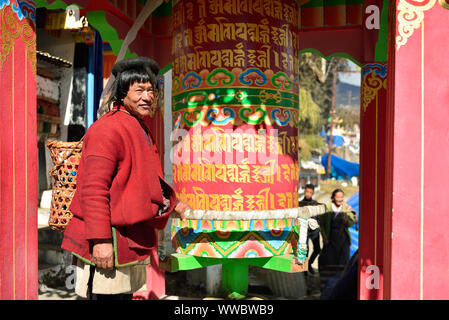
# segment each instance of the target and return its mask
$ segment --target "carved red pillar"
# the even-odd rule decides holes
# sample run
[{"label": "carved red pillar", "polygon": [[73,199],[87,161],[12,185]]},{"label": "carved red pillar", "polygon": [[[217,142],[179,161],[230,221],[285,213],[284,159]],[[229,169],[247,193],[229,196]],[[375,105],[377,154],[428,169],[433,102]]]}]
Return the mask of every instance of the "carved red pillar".
[{"label": "carved red pillar", "polygon": [[37,299],[38,295],[37,200],[37,148],[36,107],[36,61],[35,12],[34,1],[9,1],[7,5],[3,0],[0,4],[0,99],[1,103],[0,116],[2,122],[0,130],[1,141],[0,186],[0,299]]},{"label": "carved red pillar", "polygon": [[382,299],[383,293],[383,279],[378,279],[379,286],[366,286],[367,281],[370,285],[373,268],[378,268],[379,275],[383,275],[384,260],[383,256],[384,244],[383,239],[384,229],[383,225],[384,219],[384,212],[383,208],[385,193],[385,171],[386,167],[385,152],[385,141],[387,109],[387,63],[366,63],[362,68],[361,107],[361,130],[360,175],[361,179],[360,192],[359,272],[360,276],[359,281],[360,299]]},{"label": "carved red pillar", "polygon": [[[362,83],[362,113],[361,190],[359,299],[449,299],[449,276],[447,269],[449,258],[447,251],[449,241],[447,212],[449,208],[448,186],[449,172],[447,165],[449,157],[449,132],[447,121],[449,114],[447,103],[449,96],[449,69],[442,66],[449,56],[448,31],[444,26],[449,16],[447,2],[436,0],[413,1],[409,0],[397,0],[389,6],[388,31],[388,58],[386,64],[365,65],[362,70],[364,77]],[[383,81],[381,69],[386,67],[387,79]]]},{"label": "carved red pillar", "polygon": [[389,257],[391,261],[389,299],[449,299],[449,277],[448,268],[449,262],[448,245],[449,241],[447,212],[449,208],[448,188],[449,172],[447,165],[449,157],[449,134],[447,122],[449,115],[448,101],[449,97],[449,88],[447,82],[449,71],[445,64],[449,57],[449,31],[445,26],[449,16],[447,2],[436,0],[413,1],[409,0],[397,0],[394,15],[393,35],[390,39],[388,68],[391,73],[388,108],[394,108],[393,134],[390,143],[392,158],[392,190],[391,211],[388,211],[391,231]]}]

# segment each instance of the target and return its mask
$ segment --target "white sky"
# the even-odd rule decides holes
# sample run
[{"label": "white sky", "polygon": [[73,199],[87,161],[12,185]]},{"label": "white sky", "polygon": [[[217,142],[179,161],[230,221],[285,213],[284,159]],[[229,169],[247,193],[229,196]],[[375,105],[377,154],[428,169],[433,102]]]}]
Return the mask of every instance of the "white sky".
[{"label": "white sky", "polygon": [[[361,85],[361,73],[359,72],[357,73],[339,73],[339,80],[342,82],[348,83],[352,85],[359,86]],[[352,61],[348,60],[350,70],[356,70],[356,66],[359,71],[360,71],[360,67],[359,69]]]}]

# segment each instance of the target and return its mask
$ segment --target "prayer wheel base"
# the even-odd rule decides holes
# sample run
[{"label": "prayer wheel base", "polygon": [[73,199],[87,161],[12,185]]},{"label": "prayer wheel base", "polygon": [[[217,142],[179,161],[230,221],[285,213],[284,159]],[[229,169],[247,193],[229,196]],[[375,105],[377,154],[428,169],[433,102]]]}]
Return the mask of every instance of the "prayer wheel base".
[{"label": "prayer wheel base", "polygon": [[222,264],[222,290],[223,296],[227,299],[237,300],[246,298],[248,291],[248,274],[249,266],[253,266],[283,272],[303,272],[307,271],[307,260],[302,264],[298,264],[297,259],[293,254],[261,258],[240,258],[236,259],[200,257],[176,253],[167,257],[165,260],[160,262],[160,268],[168,272],[173,272],[196,269],[219,264]]},{"label": "prayer wheel base", "polygon": [[172,244],[177,253],[199,257],[235,259],[246,258],[265,258],[290,254],[296,249],[298,242],[297,219],[285,219],[242,221],[189,220],[182,222],[178,219],[173,219],[171,234]]}]

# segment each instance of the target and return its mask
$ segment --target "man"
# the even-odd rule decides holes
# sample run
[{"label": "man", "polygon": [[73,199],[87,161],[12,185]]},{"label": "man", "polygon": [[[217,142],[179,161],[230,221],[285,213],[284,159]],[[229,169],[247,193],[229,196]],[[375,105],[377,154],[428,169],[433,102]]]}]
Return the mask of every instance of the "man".
[{"label": "man", "polygon": [[[313,263],[321,251],[319,239],[320,230],[317,228],[313,230],[309,226],[308,231],[308,237],[307,242],[308,250],[309,252],[309,238],[312,242],[313,246],[313,251],[309,259],[308,266],[308,270],[311,274],[315,274],[315,270],[311,267]],[[300,205],[309,205],[318,204],[318,202],[313,199],[315,186],[312,184],[306,184],[304,192],[304,198],[300,201]],[[315,217],[311,219],[317,220]]]},{"label": "man", "polygon": [[88,130],[84,138],[82,152],[77,175],[77,189],[70,207],[73,217],[65,230],[62,248],[70,252],[77,258],[76,263],[77,267],[76,292],[80,296],[98,300],[105,299],[131,299],[133,294],[146,284],[146,272],[145,268],[152,253],[157,252],[157,229],[164,229],[171,212],[177,212],[183,219],[189,206],[177,200],[174,190],[165,182],[158,152],[150,131],[143,119],[149,115],[158,95],[158,66],[153,60],[146,58],[134,58],[119,62],[112,69],[115,80],[108,104],[113,109],[95,122]]}]

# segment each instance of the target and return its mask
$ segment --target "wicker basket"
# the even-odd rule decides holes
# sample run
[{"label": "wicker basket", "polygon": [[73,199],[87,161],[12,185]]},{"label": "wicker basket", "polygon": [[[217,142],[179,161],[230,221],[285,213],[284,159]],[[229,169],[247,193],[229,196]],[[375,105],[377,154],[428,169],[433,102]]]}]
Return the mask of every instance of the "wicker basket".
[{"label": "wicker basket", "polygon": [[76,181],[79,162],[81,156],[82,142],[82,138],[80,141],[68,142],[49,140],[47,143],[47,147],[49,148],[51,157],[55,166],[49,172],[50,177],[53,177],[53,181],[51,205],[48,224],[54,230],[64,231],[68,223],[72,217],[72,213],[68,209],[76,190]]}]

